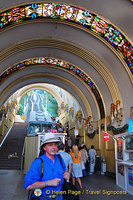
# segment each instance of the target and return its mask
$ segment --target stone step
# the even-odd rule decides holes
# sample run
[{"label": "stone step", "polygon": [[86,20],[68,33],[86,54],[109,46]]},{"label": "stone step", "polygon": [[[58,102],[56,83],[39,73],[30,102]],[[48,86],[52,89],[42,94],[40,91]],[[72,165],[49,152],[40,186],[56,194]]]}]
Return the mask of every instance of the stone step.
[{"label": "stone step", "polygon": [[[17,170],[15,169],[20,169],[21,165],[21,156],[24,143],[24,139],[27,133],[27,124],[21,123],[15,123],[7,137],[2,146],[0,150],[0,169],[12,169]],[[15,151],[18,154],[16,155],[15,155]],[[17,157],[13,157],[15,156],[19,156]]]}]

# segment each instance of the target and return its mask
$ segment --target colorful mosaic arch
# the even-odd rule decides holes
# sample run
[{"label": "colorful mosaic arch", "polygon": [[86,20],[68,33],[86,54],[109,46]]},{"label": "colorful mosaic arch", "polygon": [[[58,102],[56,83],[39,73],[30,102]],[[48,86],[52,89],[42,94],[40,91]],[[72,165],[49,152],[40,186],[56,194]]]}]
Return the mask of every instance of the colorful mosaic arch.
[{"label": "colorful mosaic arch", "polygon": [[114,47],[117,51],[122,57],[128,66],[132,74],[133,72],[133,47],[132,45],[124,35],[113,25],[108,21],[93,13],[85,9],[80,8],[69,5],[62,4],[56,3],[32,3],[34,4],[29,4],[16,7],[8,10],[2,13],[0,13],[0,30],[1,32],[4,28],[14,24],[18,24],[20,22],[28,20],[37,19],[43,19],[43,18],[69,21],[80,25],[94,32],[103,38]]},{"label": "colorful mosaic arch", "polygon": [[0,76],[0,83],[2,83],[7,77],[16,72],[23,69],[28,67],[32,65],[49,65],[53,67],[56,67],[63,68],[68,71],[77,76],[81,79],[88,85],[95,97],[99,106],[100,111],[101,115],[101,118],[104,118],[105,116],[104,108],[102,99],[100,94],[97,88],[93,82],[82,70],[71,64],[63,60],[53,58],[43,57],[38,57],[40,58],[35,58],[27,59],[21,62],[16,64],[9,68],[2,74]]}]

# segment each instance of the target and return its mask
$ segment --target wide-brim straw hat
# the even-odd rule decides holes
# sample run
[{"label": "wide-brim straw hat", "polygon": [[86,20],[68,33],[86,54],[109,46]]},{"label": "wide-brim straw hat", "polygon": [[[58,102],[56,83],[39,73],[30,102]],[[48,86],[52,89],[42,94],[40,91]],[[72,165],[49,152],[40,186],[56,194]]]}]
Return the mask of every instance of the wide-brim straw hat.
[{"label": "wide-brim straw hat", "polygon": [[60,140],[53,134],[55,133],[45,133],[42,143],[43,144],[55,142],[59,142]]}]

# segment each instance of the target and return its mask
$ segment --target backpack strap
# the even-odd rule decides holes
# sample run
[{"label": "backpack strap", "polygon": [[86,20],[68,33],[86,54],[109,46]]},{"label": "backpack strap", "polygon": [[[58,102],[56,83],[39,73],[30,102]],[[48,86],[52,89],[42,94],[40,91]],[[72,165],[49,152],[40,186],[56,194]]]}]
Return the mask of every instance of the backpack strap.
[{"label": "backpack strap", "polygon": [[38,158],[41,160],[41,181],[43,176],[44,166],[43,159],[42,158]]},{"label": "backpack strap", "polygon": [[[41,180],[42,180],[44,169],[44,163],[42,158],[38,158],[41,160]],[[61,165],[63,169],[64,170],[65,170],[63,164],[61,156],[58,154],[57,155],[60,161]]]},{"label": "backpack strap", "polygon": [[[41,157],[39,158],[41,161],[41,180],[42,180],[44,169],[44,163],[42,158]],[[62,167],[64,171],[65,171],[62,160],[62,156],[61,158],[60,154],[57,154],[58,157],[60,161]]]},{"label": "backpack strap", "polygon": [[63,165],[62,158],[60,154],[57,154],[58,157],[60,161],[62,167],[65,172],[65,169]]},{"label": "backpack strap", "polygon": [[[43,176],[44,166],[43,159],[42,158],[38,158],[41,160],[41,181]],[[32,196],[32,195],[34,192],[34,190],[29,190],[28,193],[28,200],[31,200]],[[36,159],[38,159],[37,157]]]}]

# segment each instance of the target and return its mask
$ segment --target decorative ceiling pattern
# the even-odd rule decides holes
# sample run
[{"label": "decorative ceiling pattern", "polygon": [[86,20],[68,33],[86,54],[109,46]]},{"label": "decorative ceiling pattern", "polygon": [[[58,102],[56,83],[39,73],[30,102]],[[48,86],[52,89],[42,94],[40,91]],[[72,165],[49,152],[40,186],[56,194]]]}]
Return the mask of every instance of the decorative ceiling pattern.
[{"label": "decorative ceiling pattern", "polygon": [[93,82],[82,70],[71,64],[63,60],[59,59],[45,57],[41,57],[39,58],[35,58],[27,59],[21,62],[16,64],[9,68],[1,75],[0,76],[0,83],[5,80],[8,76],[14,73],[19,70],[21,70],[28,67],[28,66],[35,65],[50,65],[54,67],[58,67],[67,70],[77,76],[81,79],[88,85],[95,97],[97,101],[101,115],[101,118],[104,118],[105,114],[103,103],[101,96],[97,88]]},{"label": "decorative ceiling pattern", "polygon": [[88,30],[95,32],[95,34],[103,38],[104,39],[119,53],[126,63],[132,74],[133,72],[133,47],[129,40],[124,35],[121,31],[108,21],[99,16],[94,13],[93,13],[88,10],[68,5],[56,3],[32,3],[34,4],[29,4],[16,7],[0,13],[0,31],[5,30],[3,29],[9,26],[14,25],[15,25],[21,22],[30,20],[35,19],[42,19],[46,18],[49,19],[53,19],[70,22],[74,23],[86,28]]}]

